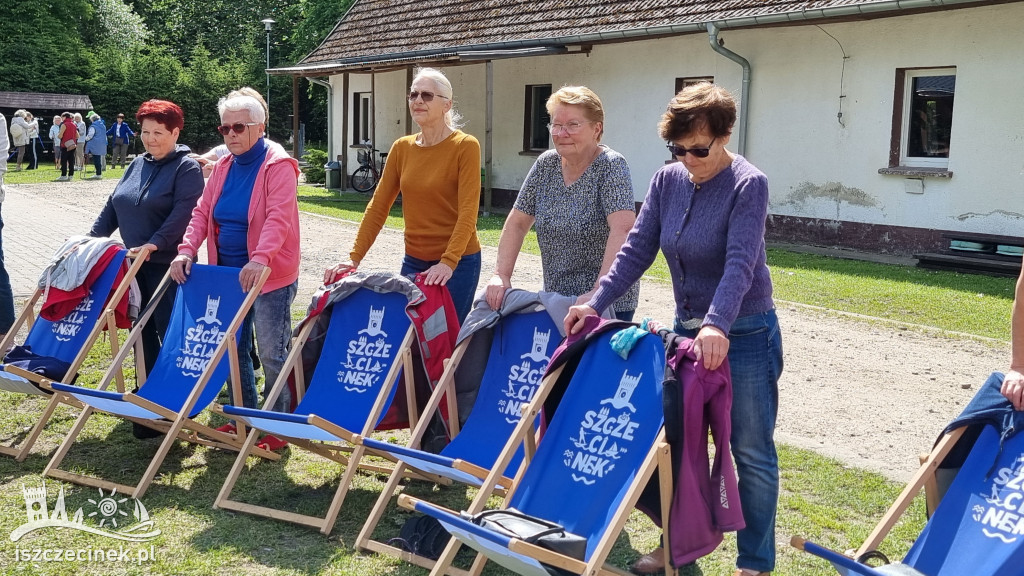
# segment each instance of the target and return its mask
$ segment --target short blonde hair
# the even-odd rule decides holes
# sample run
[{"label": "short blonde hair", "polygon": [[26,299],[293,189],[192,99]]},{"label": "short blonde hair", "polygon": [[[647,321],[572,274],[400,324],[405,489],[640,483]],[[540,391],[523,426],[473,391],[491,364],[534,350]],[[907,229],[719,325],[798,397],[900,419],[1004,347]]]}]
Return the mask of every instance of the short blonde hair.
[{"label": "short blonde hair", "polygon": [[443,96],[449,100],[452,104],[451,108],[445,113],[444,118],[445,123],[450,129],[455,130],[460,128],[464,125],[462,116],[455,108],[454,96],[452,86],[450,82],[441,70],[433,68],[426,67],[418,69],[413,79],[413,84],[417,80],[421,78],[429,79],[434,83],[437,94]]},{"label": "short blonde hair", "polygon": [[546,102],[546,109],[549,115],[553,114],[556,106],[561,105],[579,106],[588,120],[595,123],[601,123],[601,128],[596,136],[599,143],[603,135],[603,124],[605,117],[603,106],[599,96],[586,86],[564,86],[551,95]]}]

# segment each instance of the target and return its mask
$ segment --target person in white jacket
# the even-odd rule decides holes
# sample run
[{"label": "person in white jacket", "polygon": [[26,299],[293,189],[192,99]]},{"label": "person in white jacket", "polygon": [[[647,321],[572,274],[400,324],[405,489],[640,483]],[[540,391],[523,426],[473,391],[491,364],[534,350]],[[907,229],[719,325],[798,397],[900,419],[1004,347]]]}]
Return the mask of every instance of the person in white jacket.
[{"label": "person in white jacket", "polygon": [[28,112],[23,109],[19,109],[14,113],[14,117],[11,121],[10,135],[17,150],[17,154],[15,171],[22,171],[22,164],[25,153],[30,137],[30,126],[26,118]]}]

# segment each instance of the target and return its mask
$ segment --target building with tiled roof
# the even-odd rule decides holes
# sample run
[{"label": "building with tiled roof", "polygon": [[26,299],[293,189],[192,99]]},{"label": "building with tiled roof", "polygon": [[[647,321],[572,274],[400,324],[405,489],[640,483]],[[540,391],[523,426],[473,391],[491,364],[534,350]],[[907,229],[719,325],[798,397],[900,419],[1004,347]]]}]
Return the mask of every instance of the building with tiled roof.
[{"label": "building with tiled roof", "polygon": [[344,160],[346,174],[356,168],[354,144],[368,139],[384,151],[400,136],[415,132],[404,99],[415,66],[441,67],[454,84],[456,105],[468,122],[464,128],[483,143],[486,206],[509,203],[538,154],[548,147],[543,101],[552,90],[566,84],[585,84],[601,95],[607,114],[604,143],[623,154],[631,165],[635,198],[642,202],[650,176],[670,159],[656,133],[656,121],[674,92],[686,82],[707,79],[731,89],[741,102],[741,113],[729,148],[746,156],[769,176],[771,187],[769,230],[771,238],[907,254],[949,246],[941,234],[956,231],[1018,236],[1024,212],[1019,200],[1024,183],[1024,124],[1014,103],[1024,87],[1024,66],[1017,55],[1024,29],[1024,3],[966,0],[831,0],[609,1],[439,0],[428,4],[381,0],[357,0],[323,42],[301,61],[271,73],[325,79],[331,90],[331,152]]}]

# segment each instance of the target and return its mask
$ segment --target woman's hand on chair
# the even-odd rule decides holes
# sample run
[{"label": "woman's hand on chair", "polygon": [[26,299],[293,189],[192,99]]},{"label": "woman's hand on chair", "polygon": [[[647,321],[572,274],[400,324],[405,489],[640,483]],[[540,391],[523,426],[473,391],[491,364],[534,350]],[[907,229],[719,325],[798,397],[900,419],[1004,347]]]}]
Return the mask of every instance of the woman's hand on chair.
[{"label": "woman's hand on chair", "polygon": [[593,316],[597,315],[597,311],[589,305],[584,304],[570,307],[564,321],[564,327],[566,334],[575,334],[583,328],[584,320],[587,316]]},{"label": "woman's hand on chair", "polygon": [[140,246],[129,249],[129,256],[134,258],[144,251],[146,251],[146,261],[150,260],[150,255],[159,249],[155,244],[147,243]]},{"label": "woman's hand on chair", "polygon": [[694,340],[694,350],[697,362],[703,362],[703,366],[709,370],[715,370],[723,363],[727,356],[730,344],[729,340],[722,330],[714,326],[706,325],[701,328]]},{"label": "woman's hand on chair", "polygon": [[511,286],[510,279],[499,274],[495,273],[488,283],[485,289],[485,299],[492,310],[497,310],[501,307],[505,293]]},{"label": "woman's hand on chair", "polygon": [[1024,410],[1024,373],[1016,369],[1011,368],[1005,375],[1001,388],[1001,393],[1006,399],[1010,401],[1016,411]]},{"label": "woman's hand on chair", "polygon": [[184,283],[190,273],[193,260],[191,257],[186,254],[180,254],[170,263],[170,275],[173,280],[179,284]]},{"label": "woman's hand on chair", "polygon": [[433,285],[438,284],[444,286],[453,274],[453,269],[444,263],[438,263],[427,269],[424,273],[424,283],[427,285]]},{"label": "woman's hand on chair", "polygon": [[327,269],[324,274],[324,285],[331,284],[348,272],[355,271],[358,267],[359,263],[351,260],[347,260]]},{"label": "woman's hand on chair", "polygon": [[266,266],[258,262],[250,261],[240,270],[239,277],[242,290],[246,292],[250,291],[256,284]]}]

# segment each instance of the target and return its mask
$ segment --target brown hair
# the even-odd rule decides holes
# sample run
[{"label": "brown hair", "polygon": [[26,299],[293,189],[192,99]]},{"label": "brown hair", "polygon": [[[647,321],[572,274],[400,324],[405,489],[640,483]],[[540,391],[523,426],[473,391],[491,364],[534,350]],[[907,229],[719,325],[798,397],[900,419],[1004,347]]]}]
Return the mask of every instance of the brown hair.
[{"label": "brown hair", "polygon": [[559,105],[569,105],[581,107],[588,121],[602,123],[601,129],[596,136],[599,143],[603,134],[603,123],[605,118],[603,106],[599,96],[586,86],[564,86],[551,95],[546,102],[546,109],[549,115],[553,114],[555,107]]},{"label": "brown hair", "polygon": [[736,119],[736,102],[730,92],[719,86],[706,82],[703,82],[684,88],[671,99],[658,125],[659,136],[666,141],[675,141],[702,129],[706,128],[712,136],[717,138],[730,134]]}]

